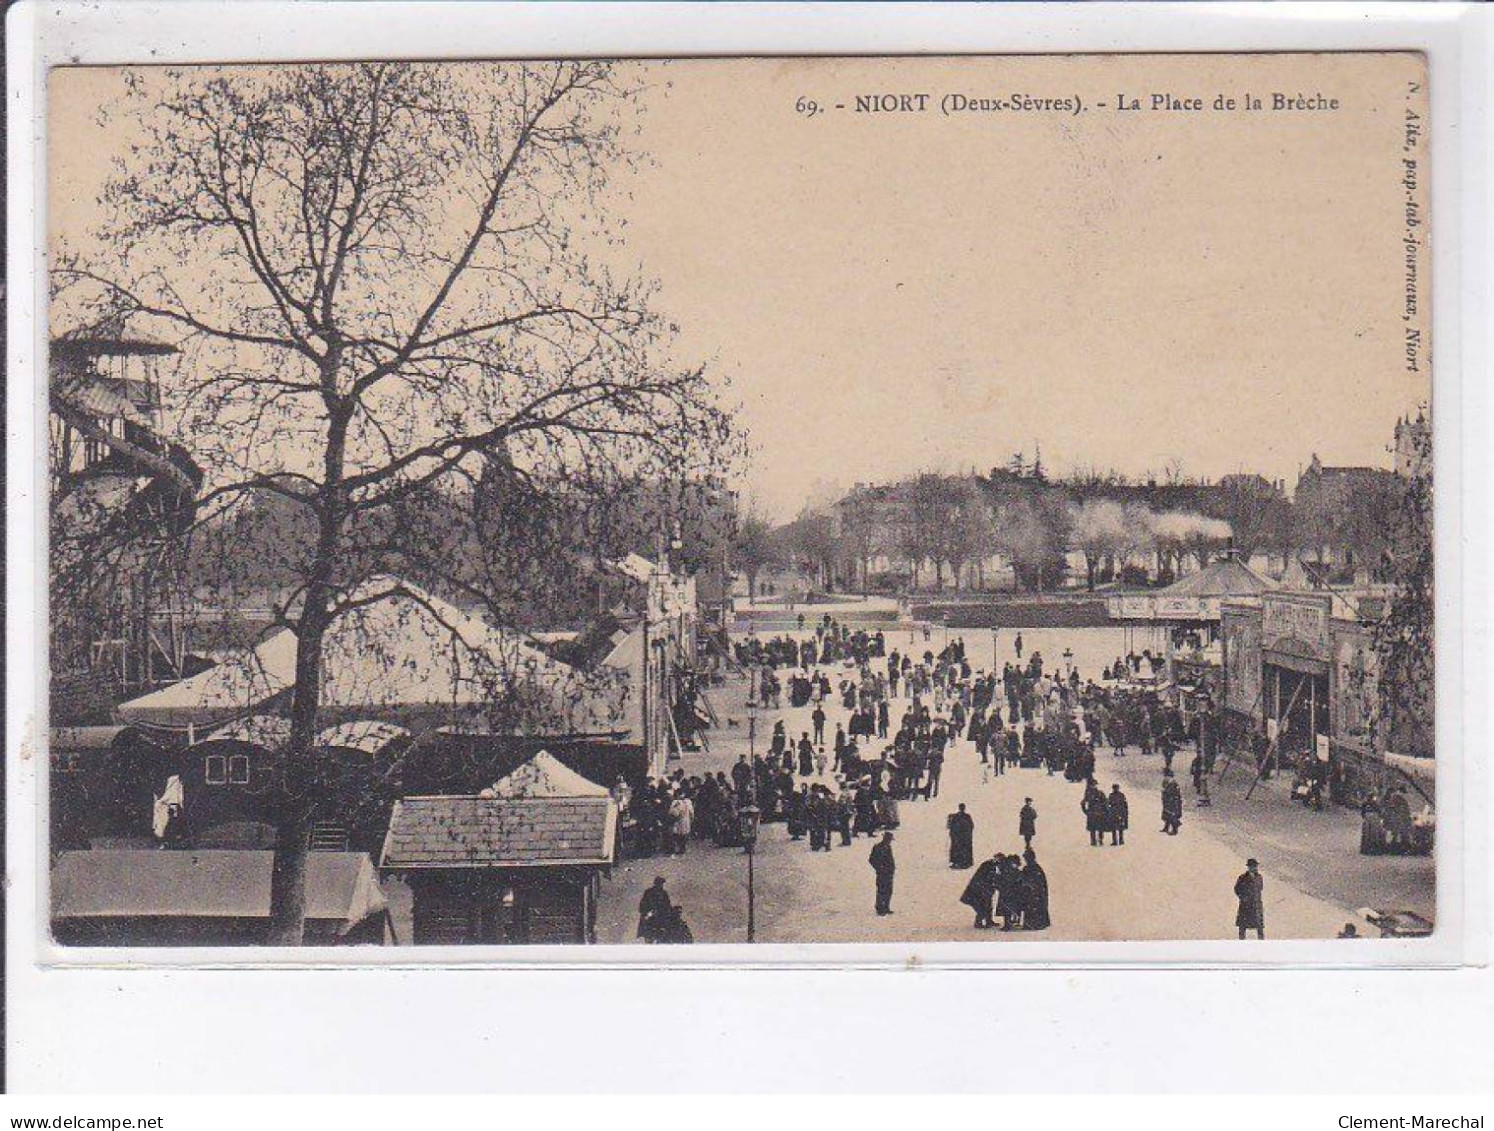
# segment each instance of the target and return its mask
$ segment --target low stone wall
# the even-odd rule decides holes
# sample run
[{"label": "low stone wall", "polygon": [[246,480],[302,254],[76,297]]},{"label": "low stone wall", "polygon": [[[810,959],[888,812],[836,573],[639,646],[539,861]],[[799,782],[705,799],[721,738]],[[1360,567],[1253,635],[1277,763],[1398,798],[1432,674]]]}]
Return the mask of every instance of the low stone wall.
[{"label": "low stone wall", "polygon": [[913,615],[916,620],[946,623],[952,628],[1056,628],[1113,627],[1117,623],[1109,618],[1104,597],[1019,598],[977,601],[963,600],[955,602],[913,602]]}]

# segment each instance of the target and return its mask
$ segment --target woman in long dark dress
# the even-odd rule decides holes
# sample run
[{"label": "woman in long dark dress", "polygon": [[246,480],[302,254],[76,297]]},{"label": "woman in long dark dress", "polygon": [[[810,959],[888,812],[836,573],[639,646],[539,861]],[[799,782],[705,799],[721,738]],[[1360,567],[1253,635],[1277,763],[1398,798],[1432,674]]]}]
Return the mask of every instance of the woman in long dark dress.
[{"label": "woman in long dark dress", "polygon": [[806,784],[802,789],[789,795],[787,806],[787,826],[791,839],[796,840],[802,839],[807,828],[808,810],[808,787]]},{"label": "woman in long dark dress", "polygon": [[973,843],[974,821],[961,802],[956,813],[951,814],[947,820],[949,839],[949,860],[951,868],[962,869],[973,867]]},{"label": "woman in long dark dress", "polygon": [[800,775],[805,777],[812,776],[815,770],[814,761],[814,748],[806,733],[798,745],[798,767]]},{"label": "woman in long dark dress", "polygon": [[870,784],[864,783],[857,788],[855,795],[855,814],[853,826],[853,835],[874,835],[877,829],[876,808],[874,793]]},{"label": "woman in long dark dress", "polygon": [[1384,852],[1386,842],[1385,827],[1383,817],[1378,799],[1374,793],[1370,793],[1361,805],[1361,831],[1360,854],[1378,854]]},{"label": "woman in long dark dress", "polygon": [[1050,927],[1048,885],[1045,872],[1038,863],[1034,851],[1029,849],[1024,852],[1025,866],[1020,874],[1024,905],[1023,930],[1042,930]]}]

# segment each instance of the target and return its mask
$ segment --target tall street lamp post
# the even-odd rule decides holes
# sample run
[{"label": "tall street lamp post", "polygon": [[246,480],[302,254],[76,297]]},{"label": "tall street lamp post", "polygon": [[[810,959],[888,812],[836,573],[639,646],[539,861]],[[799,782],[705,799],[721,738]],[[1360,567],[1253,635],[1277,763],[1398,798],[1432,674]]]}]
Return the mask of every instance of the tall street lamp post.
[{"label": "tall street lamp post", "polygon": [[[756,697],[755,690],[750,690],[746,705],[749,727],[749,761],[753,763],[755,773],[755,735],[757,715],[759,705]],[[752,670],[754,683],[756,676],[755,666]]]},{"label": "tall street lamp post", "polygon": [[760,812],[756,805],[750,803],[740,811],[741,833],[747,858],[748,874],[747,943],[755,943],[755,844],[757,840]]}]

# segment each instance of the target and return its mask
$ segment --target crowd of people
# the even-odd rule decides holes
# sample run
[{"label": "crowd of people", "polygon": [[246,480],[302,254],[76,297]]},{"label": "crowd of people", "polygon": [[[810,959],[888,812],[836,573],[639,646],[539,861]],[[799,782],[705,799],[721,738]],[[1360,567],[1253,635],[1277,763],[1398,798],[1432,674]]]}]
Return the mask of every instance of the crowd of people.
[{"label": "crowd of people", "polygon": [[[749,674],[769,705],[777,696],[781,667],[792,706],[811,707],[811,729],[794,738],[781,720],[775,724],[766,755],[734,767],[735,802],[757,806],[764,821],[785,820],[791,840],[808,839],[811,851],[828,851],[861,835],[876,837],[899,827],[899,803],[937,798],[945,760],[961,740],[972,745],[987,781],[1015,769],[1040,769],[1084,786],[1080,807],[1093,844],[1124,845],[1131,803],[1117,782],[1107,794],[1095,781],[1096,750],[1107,744],[1118,757],[1130,746],[1161,753],[1166,767],[1161,799],[1162,831],[1176,835],[1182,820],[1182,795],[1170,769],[1178,747],[1191,738],[1199,750],[1193,769],[1197,791],[1204,795],[1217,745],[1207,741],[1208,723],[1190,733],[1179,712],[1153,690],[1128,679],[1155,659],[1149,654],[1115,659],[1104,684],[1084,680],[1072,666],[1067,674],[1047,670],[1040,652],[1023,656],[1020,634],[1013,643],[1017,656],[998,673],[974,670],[960,637],[934,648],[888,649],[884,633],[850,632],[827,616],[811,637],[748,638],[737,645],[740,659],[761,664]],[[1032,847],[1037,815],[1028,797],[1019,816],[1023,853],[998,853],[979,867],[964,896],[985,926],[993,922],[982,910],[989,893],[994,913],[1008,928],[1043,929],[1048,926],[1047,879]],[[963,805],[950,817],[951,867],[974,867],[971,818]],[[878,875],[877,913],[890,913],[892,838],[882,835],[871,862]],[[826,704],[838,704],[849,716],[828,738]]]},{"label": "crowd of people", "polygon": [[[754,706],[809,708],[809,727],[794,735],[783,718],[726,772],[687,774],[681,769],[620,795],[635,854],[685,853],[694,839],[725,846],[739,845],[762,824],[783,823],[790,841],[825,854],[863,837],[872,839],[877,914],[890,914],[895,863],[892,833],[901,826],[900,806],[938,799],[945,759],[973,751],[986,782],[1021,769],[1059,776],[1076,786],[1078,814],[1093,846],[1123,847],[1134,805],[1118,782],[1101,787],[1097,759],[1152,755],[1161,759],[1160,833],[1179,836],[1186,807],[1173,760],[1187,746],[1196,805],[1209,805],[1208,783],[1223,744],[1221,718],[1206,707],[1187,719],[1146,677],[1161,658],[1151,654],[1120,656],[1104,667],[1100,680],[1086,679],[1071,663],[1063,673],[1047,665],[1040,651],[1024,654],[1020,633],[1013,642],[1014,655],[997,670],[975,669],[958,636],[935,648],[929,633],[893,643],[884,632],[850,628],[826,615],[812,630],[736,640],[734,654],[749,676],[749,700]],[[1042,931],[1049,926],[1048,881],[1034,847],[1038,814],[1028,797],[1016,819],[1022,847],[976,862],[972,820],[963,803],[949,818],[951,868],[975,868],[960,900],[975,911],[975,926]]]}]

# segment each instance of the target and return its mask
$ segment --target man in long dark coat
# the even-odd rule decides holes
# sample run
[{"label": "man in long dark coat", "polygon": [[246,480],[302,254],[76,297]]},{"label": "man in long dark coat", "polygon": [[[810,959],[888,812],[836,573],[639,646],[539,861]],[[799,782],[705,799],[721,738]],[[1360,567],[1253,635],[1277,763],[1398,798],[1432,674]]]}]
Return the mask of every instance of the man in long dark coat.
[{"label": "man in long dark coat", "polygon": [[999,853],[981,864],[973,874],[962,895],[960,901],[975,911],[974,927],[980,929],[993,927],[993,903],[1000,884],[1002,858]]},{"label": "man in long dark coat", "polygon": [[1024,840],[1025,849],[1031,849],[1032,840],[1036,834],[1036,827],[1037,813],[1030,797],[1026,797],[1019,815],[1019,834]]},{"label": "man in long dark coat", "polygon": [[1024,930],[1042,930],[1050,927],[1048,882],[1044,871],[1038,863],[1034,851],[1029,848],[1024,853],[1025,866],[1021,872],[1020,881],[1023,891],[1023,916],[1022,925]]},{"label": "man in long dark coat", "polygon": [[936,742],[931,748],[927,763],[928,769],[926,783],[924,787],[924,797],[927,801],[938,795],[944,760],[943,745]]},{"label": "man in long dark coat", "polygon": [[1164,771],[1161,796],[1163,831],[1169,835],[1177,835],[1183,815],[1183,802],[1181,790],[1171,772]]},{"label": "man in long dark coat", "polygon": [[1254,929],[1258,939],[1264,939],[1263,877],[1259,871],[1258,861],[1252,858],[1247,861],[1247,870],[1238,877],[1234,886],[1234,893],[1238,900],[1236,923],[1239,939],[1245,939],[1247,930]]},{"label": "man in long dark coat", "polygon": [[873,847],[869,856],[869,862],[875,873],[875,888],[876,892],[875,909],[878,915],[892,915],[891,903],[896,865],[892,847],[893,834],[889,832],[883,834],[881,841]]},{"label": "man in long dark coat", "polygon": [[1128,801],[1119,784],[1115,783],[1107,801],[1109,831],[1111,832],[1111,845],[1124,845],[1124,834],[1129,822],[1129,808]]},{"label": "man in long dark coat", "polygon": [[1106,830],[1108,818],[1108,806],[1105,795],[1091,779],[1088,783],[1081,804],[1081,809],[1086,817],[1086,828],[1089,833],[1091,846],[1099,846],[1103,844],[1103,834]]},{"label": "man in long dark coat", "polygon": [[951,868],[962,869],[970,868],[973,864],[973,843],[974,821],[962,802],[956,812],[947,817],[947,826],[949,834],[949,859]]},{"label": "man in long dark coat", "polygon": [[647,943],[656,943],[661,941],[673,904],[665,889],[665,878],[657,875],[652,886],[645,891],[639,906],[639,924],[637,934]]},{"label": "man in long dark coat", "polygon": [[736,763],[732,766],[731,775],[738,805],[746,805],[752,801],[756,792],[755,787],[756,783],[754,769],[748,762],[746,755],[741,755]]}]

